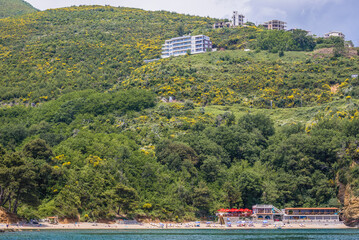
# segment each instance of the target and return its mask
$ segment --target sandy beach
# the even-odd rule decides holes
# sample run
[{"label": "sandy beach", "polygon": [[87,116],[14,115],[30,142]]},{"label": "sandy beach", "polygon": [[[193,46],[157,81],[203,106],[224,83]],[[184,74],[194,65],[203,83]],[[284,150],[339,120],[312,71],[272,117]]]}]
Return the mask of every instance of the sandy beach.
[{"label": "sandy beach", "polygon": [[89,223],[83,222],[85,223],[69,224],[55,224],[57,225],[47,224],[31,225],[17,226],[16,224],[12,224],[8,226],[5,224],[0,224],[0,229],[11,229],[16,231],[27,230],[97,230],[95,229],[103,230],[107,230],[144,229],[229,229],[296,229],[349,229],[351,228],[346,226],[342,223],[301,223],[287,224],[283,225],[282,223],[270,224],[264,227],[262,224],[258,223],[253,224],[251,227],[247,226],[239,226],[236,224],[234,224],[230,227],[214,223],[211,224],[201,223],[200,226],[196,226],[195,222],[181,223],[155,223],[133,224],[119,224]]}]

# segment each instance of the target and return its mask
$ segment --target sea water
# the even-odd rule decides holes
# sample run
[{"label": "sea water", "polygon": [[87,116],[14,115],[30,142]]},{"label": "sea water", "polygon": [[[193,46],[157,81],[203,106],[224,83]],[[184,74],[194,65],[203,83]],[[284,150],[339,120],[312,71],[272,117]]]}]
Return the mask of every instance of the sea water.
[{"label": "sea water", "polygon": [[359,229],[301,229],[297,230],[287,229],[279,229],[271,230],[267,229],[259,230],[215,230],[211,229],[205,230],[201,229],[181,230],[170,230],[165,229],[161,230],[60,230],[22,231],[23,232],[5,233],[0,233],[0,239],[23,240],[23,239],[50,240],[98,240],[105,239],[116,240],[122,239],[131,240],[153,240],[157,239],[176,240],[217,240],[248,239],[252,240],[259,239],[285,239],[310,240],[314,239],[327,240],[333,240],[337,239],[344,240],[359,240]]}]

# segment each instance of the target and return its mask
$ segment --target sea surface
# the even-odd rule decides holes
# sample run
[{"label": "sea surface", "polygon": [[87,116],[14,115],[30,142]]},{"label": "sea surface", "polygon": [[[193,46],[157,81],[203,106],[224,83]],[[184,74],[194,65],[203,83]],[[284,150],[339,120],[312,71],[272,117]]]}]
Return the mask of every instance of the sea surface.
[{"label": "sea surface", "polygon": [[121,239],[132,240],[152,240],[156,239],[177,240],[217,240],[248,239],[252,240],[257,239],[296,239],[300,240],[305,239],[336,240],[334,239],[347,240],[359,240],[359,229],[322,229],[318,230],[310,229],[289,230],[283,229],[269,230],[204,230],[200,229],[186,230],[163,230],[61,230],[55,230],[27,231],[11,233],[0,233],[0,239],[22,240],[26,239],[47,240],[99,240],[104,239],[117,240]]}]

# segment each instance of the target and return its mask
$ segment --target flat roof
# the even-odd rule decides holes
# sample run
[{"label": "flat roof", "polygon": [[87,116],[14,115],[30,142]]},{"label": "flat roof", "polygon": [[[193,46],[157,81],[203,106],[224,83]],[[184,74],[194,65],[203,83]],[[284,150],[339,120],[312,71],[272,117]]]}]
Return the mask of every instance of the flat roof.
[{"label": "flat roof", "polygon": [[285,210],[340,210],[337,208],[285,208]]}]

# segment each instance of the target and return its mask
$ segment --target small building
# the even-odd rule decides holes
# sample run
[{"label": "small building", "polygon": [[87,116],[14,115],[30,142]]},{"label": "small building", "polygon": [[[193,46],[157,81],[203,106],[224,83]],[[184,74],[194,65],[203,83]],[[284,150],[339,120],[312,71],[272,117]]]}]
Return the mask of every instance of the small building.
[{"label": "small building", "polygon": [[285,214],[283,218],[283,221],[295,221],[302,220],[321,221],[339,221],[339,213],[338,215],[339,209],[337,208],[287,208],[285,209],[284,210]]},{"label": "small building", "polygon": [[266,22],[261,26],[263,26],[269,30],[285,30],[286,26],[287,23],[279,20],[273,20]]},{"label": "small building", "polygon": [[217,210],[216,217],[217,215],[220,224],[226,224],[232,222],[234,223],[242,219],[247,219],[251,218],[252,214],[252,210],[246,208],[242,209],[237,209],[231,208],[233,209],[221,209]]},{"label": "small building", "polygon": [[212,42],[211,42],[209,37],[204,35],[200,35],[194,36],[186,35],[188,36],[184,36],[170,39],[165,41],[165,43],[162,48],[162,58],[167,58],[167,57],[184,55],[188,53],[195,54],[203,53],[208,51],[212,51]]},{"label": "small building", "polygon": [[331,31],[333,32],[326,33],[324,36],[324,38],[337,37],[341,37],[341,38],[345,39],[345,35],[341,32],[337,31]]},{"label": "small building", "polygon": [[256,220],[265,220],[278,221],[282,221],[283,216],[284,214],[283,212],[272,205],[266,205],[260,204],[262,205],[256,205],[252,207],[253,211],[253,218],[254,216]]},{"label": "small building", "polygon": [[233,26],[231,22],[218,22],[213,25],[213,29],[228,28],[232,27]]}]

